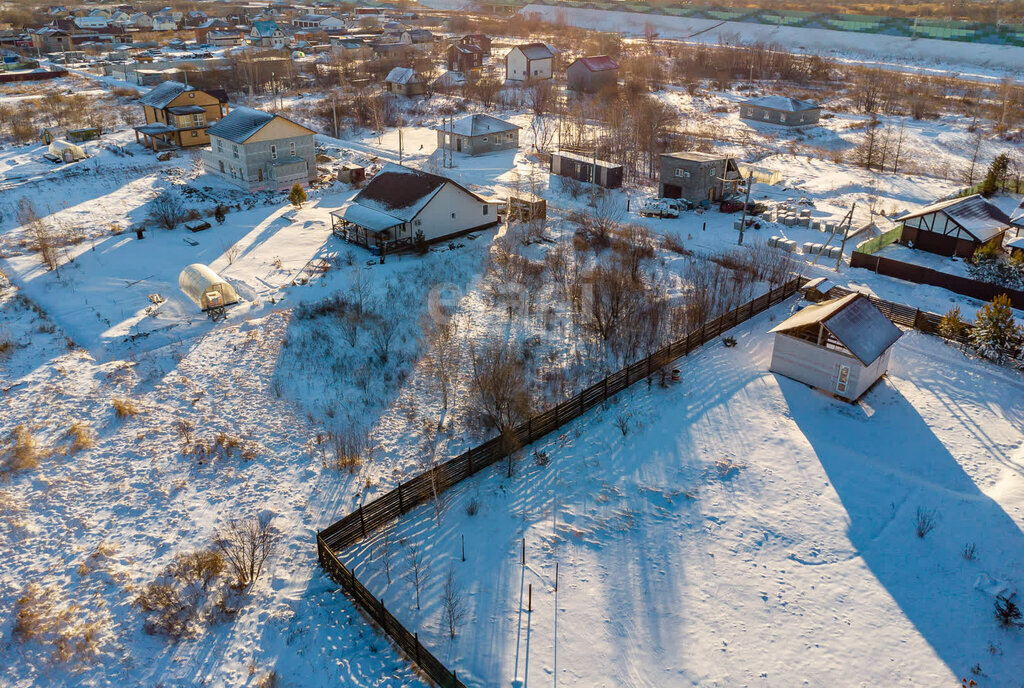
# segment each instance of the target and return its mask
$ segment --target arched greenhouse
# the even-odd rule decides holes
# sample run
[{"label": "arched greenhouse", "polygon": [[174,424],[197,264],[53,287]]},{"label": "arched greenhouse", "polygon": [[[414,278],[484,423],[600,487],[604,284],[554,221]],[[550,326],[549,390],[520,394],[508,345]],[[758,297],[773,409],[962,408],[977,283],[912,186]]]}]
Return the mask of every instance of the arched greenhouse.
[{"label": "arched greenhouse", "polygon": [[179,286],[184,293],[204,311],[237,303],[239,299],[235,289],[227,282],[207,266],[199,263],[187,266],[181,273],[179,277]]}]

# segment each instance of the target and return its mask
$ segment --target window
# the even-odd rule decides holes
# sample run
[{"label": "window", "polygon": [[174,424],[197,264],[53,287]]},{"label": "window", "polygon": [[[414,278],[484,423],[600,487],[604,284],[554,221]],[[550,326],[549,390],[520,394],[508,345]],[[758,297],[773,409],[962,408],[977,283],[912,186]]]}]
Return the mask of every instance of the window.
[{"label": "window", "polygon": [[216,139],[216,145],[218,153],[223,153],[223,145],[221,140],[220,139]]},{"label": "window", "polygon": [[784,114],[780,114],[780,121],[782,122],[786,122],[786,115]]},{"label": "window", "polygon": [[485,142],[489,139],[485,136],[483,136],[482,139],[483,142]]},{"label": "window", "polygon": [[290,142],[289,144],[290,156],[294,157],[296,154],[296,149],[295,142]]},{"label": "window", "polygon": [[482,214],[486,217],[489,213],[489,206],[485,203],[482,207]]},{"label": "window", "polygon": [[716,176],[716,172],[714,168],[710,169],[709,170],[709,177],[714,177]]},{"label": "window", "polygon": [[233,157],[237,159],[239,156],[238,146],[234,144],[232,145],[233,151]]},{"label": "window", "polygon": [[848,366],[842,365],[838,366],[839,370],[836,382],[836,391],[840,393],[844,393],[847,391],[849,379],[849,374],[850,370]]},{"label": "window", "polygon": [[272,159],[277,159],[277,149],[276,145],[271,145],[270,150]]},{"label": "window", "polygon": [[224,162],[225,161],[222,160],[218,161],[219,165],[219,169],[221,173],[225,173],[225,167]]},{"label": "window", "polygon": [[195,93],[193,92],[189,92],[188,95],[188,97],[194,99]]},{"label": "window", "polygon": [[422,225],[422,220],[420,219],[415,219],[413,223],[413,226],[418,227]]},{"label": "window", "polygon": [[258,181],[262,182],[264,178],[263,173],[263,169],[259,168],[257,172],[258,176]]},{"label": "window", "polygon": [[770,119],[770,113],[766,111],[763,114],[763,119],[767,121],[768,120]]},{"label": "window", "polygon": [[236,168],[232,165],[230,168],[230,174],[231,178],[236,178]]},{"label": "window", "polygon": [[457,213],[453,212],[451,214],[452,219],[454,219],[456,218],[456,214]]},{"label": "window", "polygon": [[677,168],[675,171],[675,176],[682,178],[688,178],[691,176],[689,171],[683,169]]},{"label": "window", "polygon": [[197,130],[193,130],[190,135],[194,138],[198,137],[198,132]]}]

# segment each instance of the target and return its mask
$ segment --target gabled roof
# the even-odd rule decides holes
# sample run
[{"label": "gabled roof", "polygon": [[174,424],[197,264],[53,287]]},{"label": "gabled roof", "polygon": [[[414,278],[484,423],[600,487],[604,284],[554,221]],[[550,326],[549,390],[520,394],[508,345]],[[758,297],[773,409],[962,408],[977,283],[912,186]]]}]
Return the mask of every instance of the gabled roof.
[{"label": "gabled roof", "polygon": [[271,37],[279,27],[275,21],[265,20],[260,20],[252,22],[252,29],[256,30],[261,37]]},{"label": "gabled roof", "polygon": [[470,137],[494,133],[498,133],[520,129],[521,127],[489,115],[483,114],[475,114],[458,119],[450,128],[436,127],[436,131],[447,131],[457,134]]},{"label": "gabled roof", "polygon": [[193,90],[193,88],[177,81],[167,80],[155,87],[139,99],[140,104],[151,106],[157,109],[162,109],[166,107],[176,98],[183,93]]},{"label": "gabled roof", "polygon": [[512,50],[519,49],[528,60],[553,58],[554,54],[548,45],[541,43],[532,43],[528,44],[516,46]]},{"label": "gabled roof", "polygon": [[414,69],[407,67],[394,67],[389,73],[385,80],[388,83],[402,84],[415,83],[419,80]]},{"label": "gabled roof", "polygon": [[579,58],[572,64],[580,63],[590,71],[595,72],[617,70],[619,66],[611,57],[604,55],[588,57]]},{"label": "gabled roof", "polygon": [[180,115],[206,113],[203,107],[196,105],[185,105],[183,106],[178,106],[167,108],[167,111],[175,115]]},{"label": "gabled roof", "polygon": [[392,163],[384,166],[370,181],[359,194],[352,199],[353,203],[397,219],[401,222],[411,221],[444,186],[450,183],[481,202],[481,198],[452,180]]},{"label": "gabled roof", "polygon": [[449,48],[463,54],[470,54],[483,53],[483,49],[475,44],[463,44],[454,44]]},{"label": "gabled roof", "polygon": [[675,159],[699,163],[708,162],[715,162],[730,159],[730,156],[714,153],[708,153],[697,151],[682,151],[662,154]]},{"label": "gabled roof", "polygon": [[1006,230],[1011,224],[1010,218],[1000,209],[979,194],[966,197],[954,199],[933,204],[913,213],[903,216],[902,221],[934,213],[941,213],[980,242],[986,242]]},{"label": "gabled roof", "polygon": [[806,307],[775,327],[769,332],[786,332],[814,324],[820,324],[838,340],[865,366],[870,365],[882,355],[902,336],[902,332],[862,294],[852,293],[843,297],[826,301]]},{"label": "gabled roof", "polygon": [[[244,143],[273,120],[279,118],[301,127],[300,125],[280,116],[246,107],[240,105],[208,129],[208,135],[225,139],[237,143]],[[310,133],[315,133],[303,127]]]},{"label": "gabled roof", "polygon": [[770,96],[755,97],[742,101],[741,104],[754,106],[787,112],[799,112],[817,109],[820,107],[816,103],[778,95],[768,95]]}]

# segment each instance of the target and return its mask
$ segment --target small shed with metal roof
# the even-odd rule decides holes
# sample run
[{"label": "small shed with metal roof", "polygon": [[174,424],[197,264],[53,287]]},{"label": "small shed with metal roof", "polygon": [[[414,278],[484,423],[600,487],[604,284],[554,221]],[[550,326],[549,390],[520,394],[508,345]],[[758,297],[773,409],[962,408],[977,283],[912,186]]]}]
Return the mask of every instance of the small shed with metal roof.
[{"label": "small shed with metal roof", "polygon": [[997,206],[979,194],[936,203],[901,218],[902,226],[900,242],[915,248],[940,255],[970,258],[980,246],[990,244],[997,247],[1001,245],[1006,231],[1016,223]]},{"label": "small shed with metal roof", "polygon": [[594,93],[613,88],[617,85],[619,64],[606,54],[592,57],[581,57],[570,64],[566,71],[567,85],[570,90],[581,92]]},{"label": "small shed with metal roof", "polygon": [[389,73],[385,79],[385,89],[389,92],[405,96],[412,96],[423,95],[426,90],[426,84],[420,75],[418,75],[414,69],[409,67],[395,67]]},{"label": "small shed with metal roof", "polygon": [[438,148],[473,156],[503,150],[519,150],[519,126],[486,114],[474,114],[459,119],[449,124],[444,123],[435,129],[437,133]]},{"label": "small shed with metal roof", "polygon": [[770,369],[772,371],[853,402],[887,372],[892,347],[903,333],[865,296],[857,292],[807,306],[769,331],[775,334]]}]

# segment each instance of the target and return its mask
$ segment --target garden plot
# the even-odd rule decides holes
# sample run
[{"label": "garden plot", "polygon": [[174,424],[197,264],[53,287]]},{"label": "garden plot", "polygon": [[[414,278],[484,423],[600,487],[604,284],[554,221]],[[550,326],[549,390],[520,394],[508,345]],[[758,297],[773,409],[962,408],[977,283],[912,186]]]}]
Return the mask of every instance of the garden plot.
[{"label": "garden plot", "polygon": [[[1024,635],[995,625],[992,593],[1018,589],[1024,582],[1024,383],[1009,371],[965,357],[939,340],[911,331],[895,347],[891,374],[853,406],[767,372],[772,342],[766,331],[798,305],[794,302],[767,312],[737,329],[735,349],[712,344],[681,363],[682,382],[667,389],[638,386],[521,453],[509,478],[500,463],[342,554],[364,584],[467,685],[561,685],[566,686],[955,684],[964,675],[987,685],[1009,685],[1024,667]],[[451,639],[443,610],[449,571],[462,600],[456,636]],[[423,561],[419,610],[410,564],[414,551]],[[915,533],[918,512],[935,517],[936,528],[921,538]]]}]

